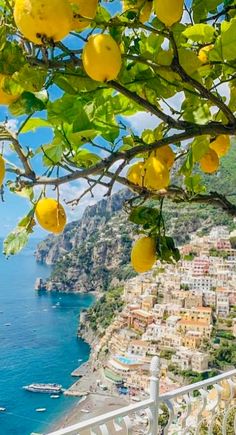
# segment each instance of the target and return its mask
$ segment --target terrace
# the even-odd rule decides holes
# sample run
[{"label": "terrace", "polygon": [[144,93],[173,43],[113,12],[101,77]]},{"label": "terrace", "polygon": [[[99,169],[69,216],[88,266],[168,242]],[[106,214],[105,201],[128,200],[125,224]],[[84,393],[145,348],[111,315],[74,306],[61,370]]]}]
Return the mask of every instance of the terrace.
[{"label": "terrace", "polygon": [[158,357],[154,357],[150,366],[150,394],[149,398],[138,403],[132,404],[117,410],[54,432],[47,435],[127,435],[131,434],[140,435],[144,434],[149,435],[231,435],[236,434],[236,370],[229,371],[204,381],[182,387],[176,390],[163,394],[159,395],[159,381],[160,365]]}]

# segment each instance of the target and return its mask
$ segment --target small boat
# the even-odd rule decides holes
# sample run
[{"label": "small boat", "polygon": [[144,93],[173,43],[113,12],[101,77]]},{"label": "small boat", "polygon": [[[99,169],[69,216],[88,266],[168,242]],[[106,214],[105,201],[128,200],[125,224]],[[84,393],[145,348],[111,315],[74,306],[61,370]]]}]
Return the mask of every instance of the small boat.
[{"label": "small boat", "polygon": [[6,408],[4,407],[0,407],[0,412],[2,412],[6,411]]},{"label": "small boat", "polygon": [[46,410],[46,408],[38,408],[37,407],[36,412],[45,412]]},{"label": "small boat", "polygon": [[58,394],[62,393],[62,385],[56,384],[46,384],[35,383],[25,386],[22,387],[24,390],[36,393],[43,393],[52,394]]},{"label": "small boat", "polygon": [[90,411],[86,409],[81,409],[81,412],[85,413],[89,413]]},{"label": "small boat", "polygon": [[84,360],[82,359],[78,359],[78,362],[82,362]]},{"label": "small boat", "polygon": [[11,323],[5,323],[4,326],[11,326]]},{"label": "small boat", "polygon": [[59,395],[52,394],[51,396],[50,394],[50,398],[55,399],[59,398],[61,396]]}]

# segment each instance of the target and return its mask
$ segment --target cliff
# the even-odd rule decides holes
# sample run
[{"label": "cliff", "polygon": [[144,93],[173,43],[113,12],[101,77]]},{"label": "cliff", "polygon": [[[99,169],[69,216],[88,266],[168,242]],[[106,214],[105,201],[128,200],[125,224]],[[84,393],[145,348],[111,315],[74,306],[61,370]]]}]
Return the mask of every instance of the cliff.
[{"label": "cliff", "polygon": [[39,262],[54,265],[54,269],[50,278],[47,283],[47,289],[68,292],[84,292],[107,289],[111,285],[117,286],[125,279],[134,275],[129,265],[129,255],[132,243],[132,232],[134,229],[133,225],[127,221],[127,216],[125,212],[122,208],[125,200],[130,198],[132,194],[127,190],[123,190],[109,198],[99,201],[96,205],[87,207],[81,219],[66,226],[64,233],[58,237],[50,236],[38,246],[36,253],[36,260]]}]

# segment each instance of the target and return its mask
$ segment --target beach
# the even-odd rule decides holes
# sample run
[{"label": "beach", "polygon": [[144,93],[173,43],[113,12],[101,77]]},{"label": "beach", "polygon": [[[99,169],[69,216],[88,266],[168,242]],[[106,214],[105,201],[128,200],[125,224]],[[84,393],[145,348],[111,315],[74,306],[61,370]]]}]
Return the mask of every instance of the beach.
[{"label": "beach", "polygon": [[68,414],[63,417],[60,421],[50,429],[54,431],[98,416],[115,410],[121,407],[125,406],[129,403],[127,398],[119,396],[114,396],[107,394],[93,393],[89,393],[87,397],[83,400],[79,401]]}]

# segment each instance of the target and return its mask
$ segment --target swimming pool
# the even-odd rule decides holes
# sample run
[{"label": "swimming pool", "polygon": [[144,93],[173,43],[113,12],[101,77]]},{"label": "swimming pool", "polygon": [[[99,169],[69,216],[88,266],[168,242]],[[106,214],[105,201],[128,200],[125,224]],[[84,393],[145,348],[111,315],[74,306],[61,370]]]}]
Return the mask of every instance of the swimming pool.
[{"label": "swimming pool", "polygon": [[138,364],[141,362],[136,359],[122,356],[117,355],[116,354],[115,359],[124,364],[129,365]]}]

